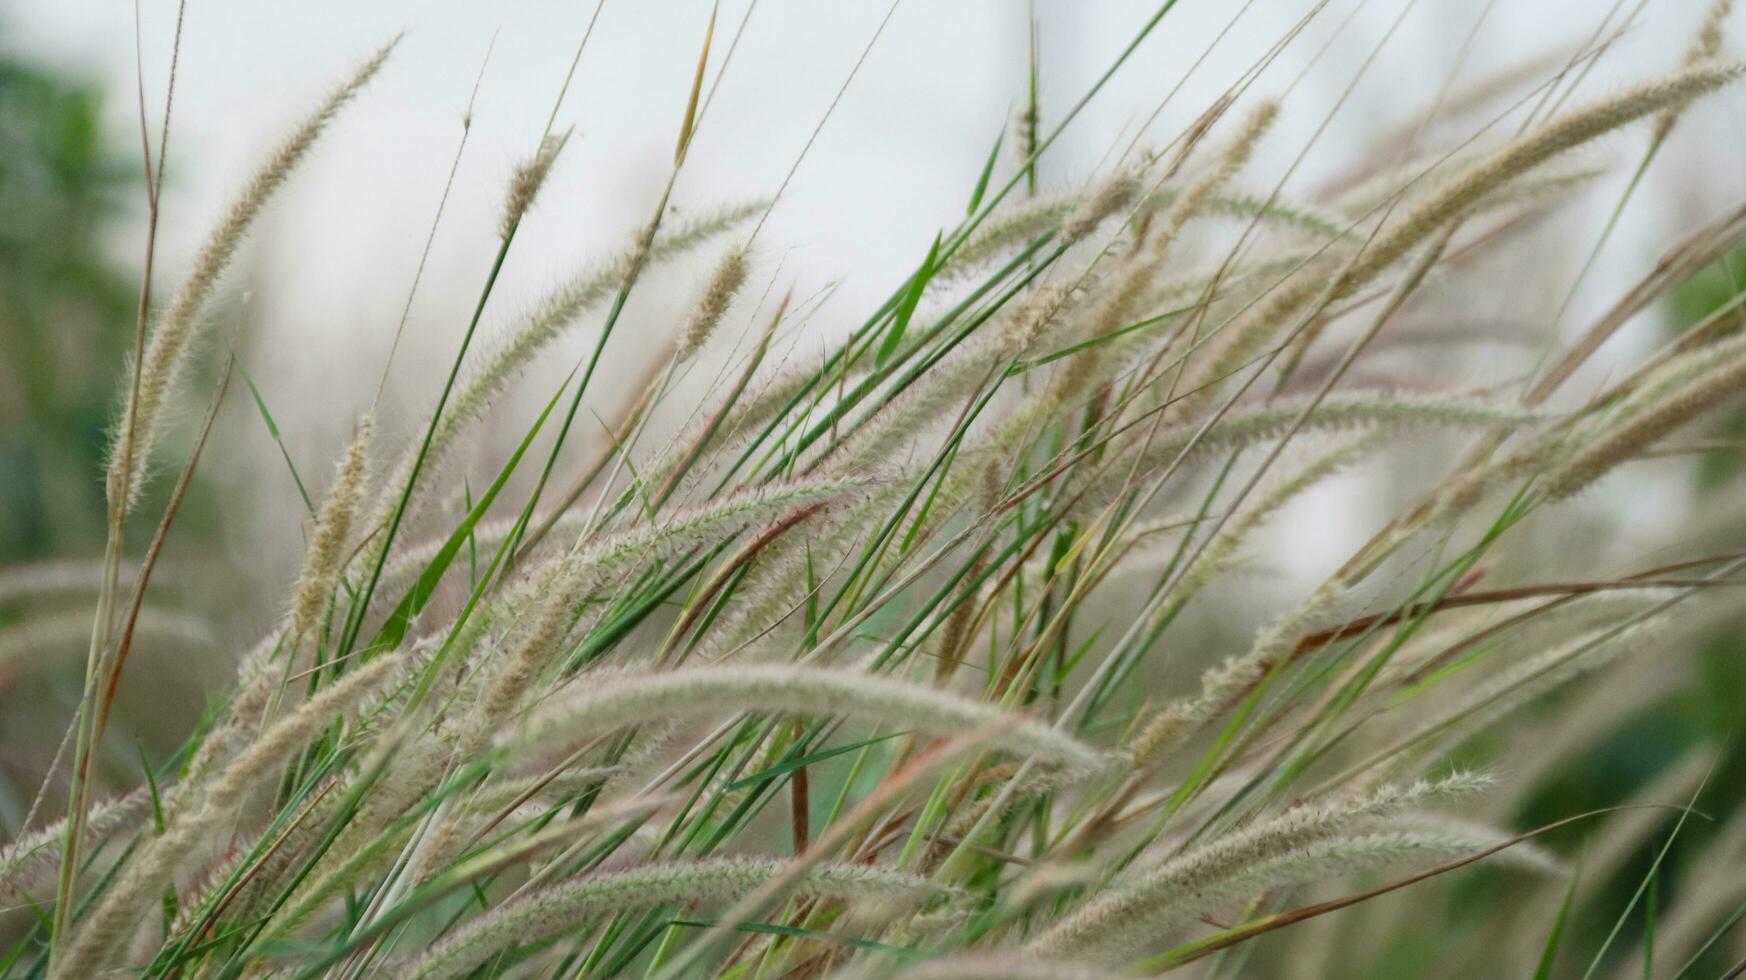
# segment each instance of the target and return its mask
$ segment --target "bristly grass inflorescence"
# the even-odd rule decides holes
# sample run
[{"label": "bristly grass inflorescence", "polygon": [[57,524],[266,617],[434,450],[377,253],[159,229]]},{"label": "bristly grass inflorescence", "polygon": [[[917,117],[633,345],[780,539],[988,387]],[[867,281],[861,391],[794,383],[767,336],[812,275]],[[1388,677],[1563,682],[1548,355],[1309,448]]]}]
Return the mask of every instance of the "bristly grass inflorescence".
[{"label": "bristly grass inflorescence", "polygon": [[[303,562],[271,633],[239,659],[235,689],[144,786],[95,801],[91,765],[104,725],[136,622],[114,603],[124,583],[145,591],[159,548],[124,564],[121,529],[138,504],[226,271],[263,209],[337,114],[386,66],[389,44],[334,90],[246,185],[149,331],[122,398],[110,454],[111,557],[101,571],[66,566],[50,586],[0,576],[0,600],[103,586],[65,821],[40,820],[0,853],[7,976],[86,977],[1105,977],[1170,970],[1486,857],[1523,890],[1569,870],[1510,814],[1437,814],[1498,781],[1460,764],[1476,737],[1509,740],[1526,708],[1677,634],[1746,561],[1734,554],[1600,579],[1590,571],[1487,591],[1479,577],[1547,574],[1512,545],[1546,515],[1746,392],[1746,347],[1722,325],[1674,345],[1587,402],[1531,395],[1536,359],[1496,386],[1367,370],[1370,345],[1432,280],[1449,293],[1472,287],[1468,262],[1587,182],[1592,171],[1556,168],[1573,150],[1639,122],[1658,146],[1689,106],[1742,75],[1723,53],[1728,0],[1718,0],[1681,68],[1583,105],[1544,97],[1515,136],[1481,131],[1448,151],[1379,160],[1316,201],[1250,174],[1280,117],[1313,111],[1300,94],[1249,94],[1247,74],[1185,135],[1117,157],[1081,187],[1036,195],[1037,163],[1078,108],[1049,129],[1034,98],[1020,117],[1020,159],[991,153],[965,217],[943,228],[917,266],[821,351],[814,316],[756,240],[783,197],[676,217],[673,180],[624,252],[564,283],[490,341],[471,342],[527,216],[547,202],[570,131],[547,132],[499,190],[492,265],[464,342],[424,415],[397,433],[391,405],[364,414],[309,514]],[[1476,445],[1282,613],[1196,632],[1191,620],[1257,567],[1291,562],[1267,537],[1306,493],[1405,444]],[[631,294],[664,288],[655,271],[726,237],[644,387],[591,454],[594,366]],[[482,447],[488,480],[464,480],[457,451],[539,355],[599,326],[592,357],[511,440]],[[706,168],[712,16],[672,165]],[[1111,67],[1120,69],[1172,5],[1167,2]],[[1548,70],[1554,88],[1588,53]]]}]

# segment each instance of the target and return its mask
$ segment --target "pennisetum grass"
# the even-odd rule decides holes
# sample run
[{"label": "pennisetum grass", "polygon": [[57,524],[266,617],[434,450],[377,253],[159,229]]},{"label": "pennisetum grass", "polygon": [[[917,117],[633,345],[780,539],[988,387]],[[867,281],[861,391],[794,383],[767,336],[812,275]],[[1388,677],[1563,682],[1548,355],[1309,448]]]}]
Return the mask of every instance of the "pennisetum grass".
[{"label": "pennisetum grass", "polygon": [[[1222,977],[1362,903],[1497,854],[1515,869],[1565,875],[1562,839],[1437,811],[1503,780],[1460,767],[1489,747],[1516,753],[1514,719],[1672,642],[1688,609],[1723,609],[1745,559],[1728,552],[1608,576],[1576,555],[1516,543],[1593,498],[1587,489],[1739,400],[1746,363],[1733,321],[1713,318],[1583,404],[1547,399],[1624,321],[1726,251],[1741,223],[1711,225],[1541,372],[1526,356],[1503,383],[1480,388],[1435,370],[1348,372],[1391,316],[1421,308],[1420,286],[1475,289],[1467,257],[1513,247],[1509,231],[1590,182],[1555,160],[1643,120],[1658,146],[1687,107],[1742,75],[1723,55],[1727,0],[1718,0],[1682,68],[1569,110],[1566,75],[1600,59],[1587,49],[1553,72],[1517,136],[1479,131],[1445,153],[1415,145],[1342,181],[1322,200],[1246,189],[1247,170],[1277,118],[1314,111],[1298,93],[1251,98],[1247,73],[1183,136],[1115,159],[1090,185],[1037,194],[1038,160],[1175,6],[1164,2],[1083,98],[1046,128],[1034,94],[1020,118],[1020,161],[991,153],[965,217],[944,228],[917,267],[820,350],[811,305],[751,301],[783,295],[756,247],[771,201],[671,217],[680,166],[701,167],[712,14],[665,191],[625,252],[566,282],[491,341],[472,342],[522,223],[554,180],[567,133],[550,128],[503,190],[494,265],[434,406],[402,446],[364,416],[312,517],[302,566],[275,629],[241,658],[236,688],[172,759],[92,806],[117,643],[115,588],[147,579],[158,554],[127,562],[122,534],[199,349],[204,317],[243,238],[330,121],[385,64],[383,48],[324,100],[243,190],[150,330],[120,408],[108,473],[112,517],[107,560],[0,574],[0,610],[27,609],[3,648],[43,646],[60,603],[99,594],[65,819],[28,827],[0,855],[6,974],[48,977],[935,977],[1072,978],[1147,975],[1209,958]],[[1224,614],[1222,585],[1292,561],[1262,546],[1268,524],[1299,520],[1299,499],[1359,459],[1406,459],[1415,459],[1413,498],[1346,562],[1259,623]],[[602,453],[580,459],[571,424],[599,398],[588,386],[631,293],[662,288],[654,270],[756,219],[723,251]],[[515,443],[489,447],[491,479],[463,482],[453,451],[530,364],[596,310],[605,317],[587,357]],[[1344,336],[1348,319],[1372,322],[1302,398],[1302,350]],[[674,432],[656,411],[720,367]],[[1457,467],[1450,440],[1476,436],[1482,448]],[[1409,355],[1435,330],[1395,339]]]}]

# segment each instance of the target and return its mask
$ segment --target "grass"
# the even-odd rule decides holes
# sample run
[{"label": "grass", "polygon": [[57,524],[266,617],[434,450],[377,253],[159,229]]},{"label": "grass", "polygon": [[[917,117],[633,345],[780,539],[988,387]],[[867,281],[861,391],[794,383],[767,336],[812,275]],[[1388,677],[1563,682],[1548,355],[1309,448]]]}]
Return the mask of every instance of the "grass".
[{"label": "grass", "polygon": [[[1713,550],[1606,572],[1532,546],[1534,532],[1606,479],[1739,401],[1746,360],[1735,317],[1710,317],[1583,401],[1557,391],[1627,319],[1729,253],[1741,230],[1732,215],[1692,234],[1567,349],[1519,356],[1512,383],[1465,390],[1426,370],[1416,391],[1372,381],[1378,349],[1440,288],[1485,290],[1471,263],[1584,186],[1566,158],[1615,131],[1650,131],[1644,170],[1687,108],[1743,74],[1719,52],[1720,5],[1682,68],[1583,103],[1567,82],[1601,53],[1584,49],[1461,143],[1370,171],[1321,201],[1244,185],[1277,116],[1311,109],[1250,94],[1246,76],[1174,140],[1121,155],[1085,187],[1038,196],[1036,161],[1172,10],[1166,1],[1061,120],[1040,119],[1034,32],[1028,106],[967,193],[969,205],[877,306],[817,359],[786,356],[813,311],[788,299],[758,247],[772,200],[672,221],[669,200],[734,52],[709,18],[664,191],[624,255],[565,284],[491,348],[474,341],[566,135],[551,126],[510,180],[488,275],[427,415],[397,437],[367,414],[326,482],[309,475],[307,554],[278,626],[241,658],[234,691],[173,758],[147,765],[139,788],[101,799],[95,760],[143,613],[153,613],[151,575],[206,444],[203,429],[136,565],[138,513],[192,370],[221,279],[252,224],[328,122],[392,64],[392,42],[334,88],[242,191],[165,309],[145,291],[109,459],[106,558],[71,589],[97,593],[81,701],[38,803],[65,768],[64,819],[35,818],[0,857],[7,976],[162,976],[1073,977],[1260,970],[1358,975],[1373,965],[1338,953],[1343,920],[1370,921],[1409,949],[1414,922],[1391,897],[1484,885],[1480,862],[1522,901],[1449,916],[1439,938],[1453,961],[1540,975],[1686,962],[1728,949],[1739,897],[1725,888],[1665,886],[1710,777],[1666,803],[1676,820],[1621,906],[1595,913],[1582,896],[1609,881],[1563,844],[1587,826],[1663,828],[1604,799],[1522,822],[1521,809],[1474,802],[1548,787],[1475,768],[1554,745],[1559,713],[1609,712],[1588,694],[1740,612],[1729,596],[1746,556]],[[1294,605],[1261,624],[1211,635],[1194,627],[1301,497],[1345,470],[1429,441],[1445,448],[1439,472]],[[640,400],[620,410],[604,453],[579,453],[576,426],[627,300],[660,262],[712,246],[722,255]],[[481,485],[447,461],[540,349],[603,310],[596,341]],[[700,408],[671,433],[651,421],[685,377],[737,332],[735,348]],[[147,130],[148,284],[169,104],[154,148]]]}]

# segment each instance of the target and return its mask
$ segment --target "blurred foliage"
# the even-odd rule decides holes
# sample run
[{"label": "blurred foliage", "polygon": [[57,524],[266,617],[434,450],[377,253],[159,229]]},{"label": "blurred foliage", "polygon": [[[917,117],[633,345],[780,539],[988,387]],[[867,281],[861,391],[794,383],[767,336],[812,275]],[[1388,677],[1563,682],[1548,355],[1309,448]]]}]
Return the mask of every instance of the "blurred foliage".
[{"label": "blurred foliage", "polygon": [[[98,86],[0,54],[0,294],[0,572],[27,586],[22,595],[0,595],[0,825],[12,829],[22,817],[53,757],[81,682],[93,592],[79,587],[32,594],[29,579],[46,569],[95,564],[104,544],[103,468],[114,394],[135,335],[138,277],[107,253],[119,224],[136,215],[144,192],[138,159],[105,128]],[[173,619],[176,629],[152,628],[152,613],[173,612],[185,572],[155,579],[139,655],[159,682],[117,703],[118,733],[99,761],[105,774],[130,781],[138,777],[136,738],[153,753],[167,753],[201,708],[200,686],[190,683],[193,656],[212,642],[192,615]],[[203,481],[194,482],[181,531],[211,541],[215,509]],[[160,511],[170,480],[157,480],[147,495],[148,514]],[[148,525],[130,535],[129,551],[137,556],[150,538]]]},{"label": "blurred foliage", "polygon": [[138,284],[105,259],[104,233],[120,217],[135,174],[104,141],[97,88],[14,61],[0,61],[0,230],[0,562],[29,561],[102,541],[101,458],[117,363],[112,353],[131,337]]}]

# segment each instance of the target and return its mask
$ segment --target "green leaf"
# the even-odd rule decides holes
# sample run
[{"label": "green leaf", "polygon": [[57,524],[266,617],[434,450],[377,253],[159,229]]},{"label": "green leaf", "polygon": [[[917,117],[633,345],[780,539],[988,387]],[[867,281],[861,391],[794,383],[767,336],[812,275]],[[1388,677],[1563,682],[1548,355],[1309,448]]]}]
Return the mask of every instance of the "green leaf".
[{"label": "green leaf", "polygon": [[875,361],[876,367],[884,367],[897,350],[909,323],[929,282],[938,270],[937,264],[942,236],[937,233],[922,265],[912,277],[906,291],[895,312],[894,319],[878,351]]},{"label": "green leaf", "polygon": [[815,764],[836,756],[844,754],[906,734],[906,732],[894,732],[889,734],[805,755],[742,778],[729,785],[723,792],[730,793],[750,787],[800,768]]},{"label": "green leaf", "polygon": [[1589,980],[1598,970],[1608,950],[1619,935],[1638,902],[1642,900],[1659,874],[1662,864],[1682,830],[1687,819],[1694,812],[1692,808],[1701,795],[1713,773],[1713,768],[1706,775],[1684,807],[1672,830],[1660,848],[1638,887],[1620,914],[1583,975],[1583,980]]},{"label": "green leaf", "polygon": [[315,508],[297,469],[284,444],[281,433],[259,389],[239,357],[235,357],[235,364],[249,389],[270,436],[275,442],[289,470],[307,510],[311,514],[315,514]]},{"label": "green leaf", "polygon": [[1560,944],[1564,934],[1580,878],[1580,873],[1573,875],[1554,922],[1546,945],[1543,950],[1534,975],[1534,980],[1550,980]]},{"label": "green leaf", "polygon": [[966,216],[972,216],[976,213],[984,197],[1001,150],[1004,142],[1005,131],[1004,126],[998,134],[984,167],[975,186],[966,211]]},{"label": "green leaf", "polygon": [[490,486],[453,532],[372,639],[370,649],[378,650],[393,649],[403,640],[413,620],[429,600],[452,561],[504,486],[547,419],[568,385],[567,381],[553,396]]},{"label": "green leaf", "polygon": [[146,753],[144,745],[136,740],[136,748],[147,784],[151,802],[155,829],[157,834],[162,835],[165,827],[161,798],[155,774]]},{"label": "green leaf", "polygon": [[1656,925],[1659,915],[1659,876],[1650,879],[1645,908],[1645,922],[1643,943],[1644,953],[1644,980],[1653,980],[1653,969]]}]

